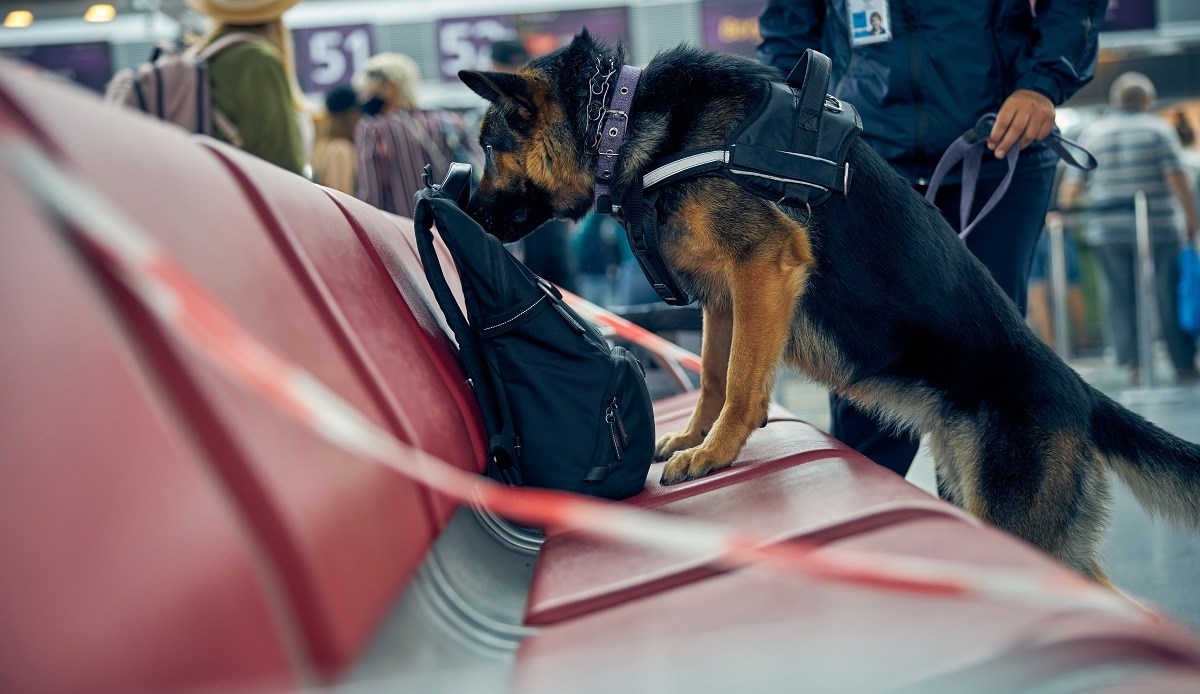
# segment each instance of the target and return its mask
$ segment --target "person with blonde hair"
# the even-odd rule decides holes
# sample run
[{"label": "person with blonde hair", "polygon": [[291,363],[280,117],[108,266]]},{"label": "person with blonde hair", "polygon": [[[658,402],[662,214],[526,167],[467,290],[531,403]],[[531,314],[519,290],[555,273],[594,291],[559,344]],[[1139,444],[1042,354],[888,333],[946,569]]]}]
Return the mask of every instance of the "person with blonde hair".
[{"label": "person with blonde hair", "polygon": [[413,195],[422,185],[421,175],[426,164],[432,164],[435,179],[440,181],[450,163],[457,160],[477,165],[481,159],[477,147],[467,133],[465,122],[459,114],[443,111],[427,111],[419,108],[420,73],[414,61],[403,54],[384,53],[373,56],[355,78],[363,113],[355,132],[355,145],[358,170],[357,197],[381,209],[407,217],[413,215]]},{"label": "person with blonde hair", "polygon": [[233,128],[216,128],[217,136],[254,155],[295,173],[303,174],[307,165],[306,145],[301,131],[312,129],[303,95],[296,81],[290,36],[282,21],[282,15],[300,0],[187,0],[188,6],[214,20],[212,27],[200,41],[200,49],[230,34],[246,34],[248,39],[229,46],[207,62],[213,103]]}]

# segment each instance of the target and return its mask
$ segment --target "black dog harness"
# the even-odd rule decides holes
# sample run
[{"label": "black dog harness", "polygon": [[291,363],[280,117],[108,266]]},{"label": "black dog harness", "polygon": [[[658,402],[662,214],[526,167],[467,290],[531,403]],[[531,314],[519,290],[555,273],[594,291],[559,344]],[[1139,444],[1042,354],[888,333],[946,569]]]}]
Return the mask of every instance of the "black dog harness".
[{"label": "black dog harness", "polygon": [[[686,151],[657,161],[627,190],[619,206],[613,202],[610,186],[630,116],[630,107],[641,69],[623,65],[609,108],[593,114],[589,106],[589,119],[598,121],[598,146],[596,212],[616,215],[625,226],[630,246],[648,280],[662,299],[670,305],[687,305],[695,299],[680,286],[661,253],[655,204],[659,189],[672,182],[702,176],[723,176],[756,195],[782,205],[806,208],[809,212],[835,192],[847,195],[852,175],[847,157],[852,141],[863,129],[856,109],[827,94],[831,63],[828,57],[809,48],[783,83],[769,83],[759,106],[723,145]],[[588,88],[603,103],[610,71],[598,86],[599,66]]]}]

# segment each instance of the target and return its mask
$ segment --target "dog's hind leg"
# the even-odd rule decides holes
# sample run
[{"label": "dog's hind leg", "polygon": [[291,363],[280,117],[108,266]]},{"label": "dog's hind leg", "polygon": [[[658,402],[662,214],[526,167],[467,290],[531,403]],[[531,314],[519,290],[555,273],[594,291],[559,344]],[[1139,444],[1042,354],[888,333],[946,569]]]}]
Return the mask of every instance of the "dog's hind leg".
[{"label": "dog's hind leg", "polygon": [[934,460],[936,485],[939,498],[966,510],[963,469],[968,472],[978,469],[980,452],[978,448],[974,430],[969,427],[945,423],[931,431],[927,439],[928,449]]},{"label": "dog's hind leg", "polygon": [[1066,426],[1055,431],[979,429],[978,464],[968,459],[955,461],[960,475],[963,507],[981,519],[1038,547],[1081,575],[1098,578],[1097,559],[1107,523],[1110,494],[1107,473],[1097,458],[1096,452],[1074,427]]},{"label": "dog's hind leg", "polygon": [[795,235],[760,251],[758,256],[745,261],[729,263],[728,279],[732,304],[732,338],[724,406],[704,441],[696,447],[676,452],[665,466],[661,480],[664,485],[697,478],[732,464],[752,430],[760,427],[768,409],[775,373],[789,333],[797,299],[801,293],[810,259],[807,237],[802,230]]},{"label": "dog's hind leg", "polygon": [[660,437],[655,450],[655,460],[666,460],[676,452],[697,446],[702,442],[719,415],[725,402],[732,336],[733,317],[729,304],[713,303],[703,305],[700,395],[687,427],[682,431]]}]

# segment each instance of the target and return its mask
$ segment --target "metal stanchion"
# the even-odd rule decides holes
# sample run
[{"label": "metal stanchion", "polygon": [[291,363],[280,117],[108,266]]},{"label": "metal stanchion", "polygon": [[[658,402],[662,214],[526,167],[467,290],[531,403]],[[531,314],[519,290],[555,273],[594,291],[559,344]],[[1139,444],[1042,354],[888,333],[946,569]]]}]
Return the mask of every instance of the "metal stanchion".
[{"label": "metal stanchion", "polygon": [[1053,311],[1053,327],[1057,354],[1065,361],[1070,359],[1072,351],[1070,341],[1068,306],[1068,284],[1065,252],[1064,229],[1063,220],[1057,215],[1052,215],[1047,222],[1050,244],[1051,284]]},{"label": "metal stanchion", "polygon": [[1137,251],[1137,288],[1135,293],[1137,317],[1140,380],[1139,387],[1148,390],[1155,386],[1153,341],[1153,326],[1156,309],[1155,290],[1155,272],[1147,199],[1144,191],[1138,191],[1134,197]]},{"label": "metal stanchion", "polygon": [[1137,271],[1136,302],[1140,375],[1138,387],[1121,393],[1118,399],[1126,405],[1137,406],[1172,407],[1194,401],[1194,394],[1189,388],[1158,387],[1154,369],[1155,362],[1153,329],[1157,318],[1155,267],[1147,201],[1144,192],[1139,191],[1134,197],[1137,250]]}]

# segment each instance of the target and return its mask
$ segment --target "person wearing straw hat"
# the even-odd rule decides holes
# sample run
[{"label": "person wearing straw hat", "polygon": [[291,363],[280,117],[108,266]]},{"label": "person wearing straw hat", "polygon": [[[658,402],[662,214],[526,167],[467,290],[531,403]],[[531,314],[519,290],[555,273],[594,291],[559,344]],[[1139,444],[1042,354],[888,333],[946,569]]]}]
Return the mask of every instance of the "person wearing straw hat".
[{"label": "person wearing straw hat", "polygon": [[295,76],[290,35],[282,23],[282,15],[300,0],[186,0],[192,9],[212,19],[213,26],[200,41],[200,49],[230,34],[245,34],[251,39],[234,44],[222,50],[208,61],[213,104],[231,123],[236,135],[231,137],[218,128],[217,136],[263,159],[295,173],[303,174],[307,164],[302,126],[311,124],[306,115],[306,105]]}]

